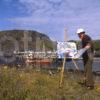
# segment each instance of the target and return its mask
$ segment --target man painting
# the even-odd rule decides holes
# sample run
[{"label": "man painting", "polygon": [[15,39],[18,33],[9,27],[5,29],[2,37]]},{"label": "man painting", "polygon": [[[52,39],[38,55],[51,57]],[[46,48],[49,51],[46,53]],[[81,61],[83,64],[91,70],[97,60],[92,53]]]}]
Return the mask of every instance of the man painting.
[{"label": "man painting", "polygon": [[78,32],[76,32],[81,40],[82,44],[82,48],[86,48],[87,49],[83,54],[82,56],[84,65],[84,78],[85,76],[84,85],[89,89],[93,89],[94,87],[93,75],[92,71],[93,57],[93,52],[94,52],[93,48],[93,44],[91,39],[90,36],[86,35],[84,29],[81,28],[76,31]]}]

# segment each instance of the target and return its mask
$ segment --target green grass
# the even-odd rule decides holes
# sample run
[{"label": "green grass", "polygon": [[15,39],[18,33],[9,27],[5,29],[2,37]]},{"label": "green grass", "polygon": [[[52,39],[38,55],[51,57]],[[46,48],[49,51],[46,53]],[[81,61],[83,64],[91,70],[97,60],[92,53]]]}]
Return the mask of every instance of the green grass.
[{"label": "green grass", "polygon": [[[60,72],[55,70],[51,70],[54,73],[52,74],[51,75],[50,70],[43,69],[42,70],[34,69],[22,69],[10,68],[6,66],[0,68],[0,100],[99,100],[100,98],[100,90],[95,89],[93,90],[88,90],[85,88],[80,86],[77,82],[79,80],[79,76],[76,75],[78,74],[72,73],[65,73],[64,75],[63,84],[62,82],[62,87],[59,87],[60,77]],[[96,88],[100,86],[100,84],[96,83]]]}]

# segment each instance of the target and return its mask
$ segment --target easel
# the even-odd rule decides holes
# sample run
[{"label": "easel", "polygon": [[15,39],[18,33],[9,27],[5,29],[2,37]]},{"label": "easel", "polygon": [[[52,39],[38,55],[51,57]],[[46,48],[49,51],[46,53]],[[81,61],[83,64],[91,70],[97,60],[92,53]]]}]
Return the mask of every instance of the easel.
[{"label": "easel", "polygon": [[[64,75],[64,71],[66,62],[67,57],[66,59],[66,55],[64,55],[63,63],[61,71],[60,84],[60,88],[62,85]],[[79,73],[79,68],[74,59],[72,57],[72,61],[75,66],[75,67]],[[64,37],[64,41],[67,42],[67,30],[65,28]]]}]

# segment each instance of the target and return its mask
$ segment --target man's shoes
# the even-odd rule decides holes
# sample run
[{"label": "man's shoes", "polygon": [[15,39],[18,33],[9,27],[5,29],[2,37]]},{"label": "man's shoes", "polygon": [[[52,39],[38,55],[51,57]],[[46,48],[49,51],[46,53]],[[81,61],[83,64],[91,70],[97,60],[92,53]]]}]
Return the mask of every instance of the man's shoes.
[{"label": "man's shoes", "polygon": [[94,89],[94,86],[87,86],[85,82],[78,82],[78,85],[79,83],[82,87],[86,87],[86,89],[90,90]]}]

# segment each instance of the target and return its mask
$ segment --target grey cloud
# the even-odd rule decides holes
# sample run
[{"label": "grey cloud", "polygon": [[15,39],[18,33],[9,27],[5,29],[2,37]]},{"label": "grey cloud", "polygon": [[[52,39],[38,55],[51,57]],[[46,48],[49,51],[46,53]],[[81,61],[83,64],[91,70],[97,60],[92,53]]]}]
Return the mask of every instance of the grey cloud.
[{"label": "grey cloud", "polygon": [[68,16],[66,17],[70,16],[69,17],[73,15],[74,16],[81,15],[79,14],[84,15],[84,13],[86,13],[91,12],[92,8],[94,10],[98,7],[100,7],[100,4],[99,3],[95,3],[95,1],[93,0],[86,0],[88,1],[84,0],[74,0],[76,1],[68,0],[19,0],[19,2],[24,6],[20,6],[26,14],[26,12],[31,15],[45,16],[43,15],[51,17],[49,16],[59,16],[57,17],[62,16]]},{"label": "grey cloud", "polygon": [[59,1],[55,0],[54,1],[52,0],[37,0],[39,1],[35,0],[31,1],[33,0],[19,0],[22,5],[24,5],[24,8],[25,6],[28,10],[28,12],[33,13],[40,13],[51,14],[55,14],[60,12],[65,9],[68,10],[69,9],[68,6],[69,5],[67,1],[66,3],[66,0],[57,0]]},{"label": "grey cloud", "polygon": [[[99,26],[100,26],[99,24],[100,16],[99,12],[100,6],[100,0],[19,0],[20,5],[22,5],[18,7],[24,12],[29,14],[29,16],[28,17],[12,19],[11,21],[17,23],[19,25],[21,21],[23,27],[26,26],[33,26],[42,31],[42,30],[46,32],[56,33],[60,35],[61,30],[63,30],[63,28],[67,27],[69,31],[72,35],[73,37],[74,33],[78,27],[82,27],[86,29],[94,36],[95,35],[91,33],[93,32],[94,34],[96,30],[99,31],[100,31]],[[100,33],[96,33],[97,35]],[[41,25],[42,23],[42,27]]]}]

